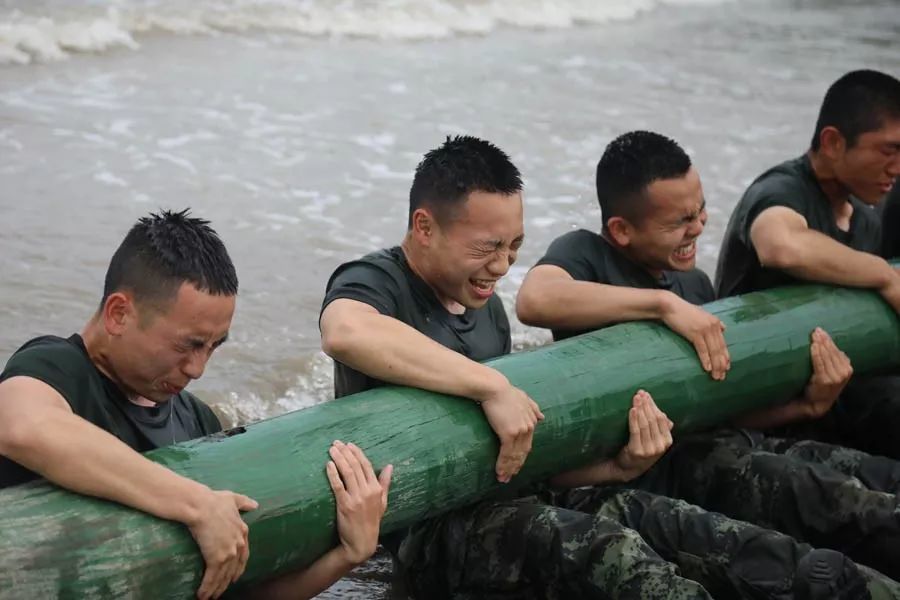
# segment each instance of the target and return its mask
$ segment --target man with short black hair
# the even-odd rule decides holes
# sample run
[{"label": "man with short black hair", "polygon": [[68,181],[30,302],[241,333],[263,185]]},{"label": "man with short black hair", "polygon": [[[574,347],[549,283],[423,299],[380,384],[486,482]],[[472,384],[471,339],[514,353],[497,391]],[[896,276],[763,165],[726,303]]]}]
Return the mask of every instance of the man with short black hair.
[{"label": "man with short black hair", "polygon": [[[658,308],[670,295],[687,307],[686,314],[701,313],[721,334],[721,322],[696,305],[714,300],[711,283],[695,265],[696,244],[706,224],[705,202],[700,179],[689,158],[675,141],[653,132],[635,131],[621,135],[608,145],[597,166],[597,189],[604,225],[600,235],[583,229],[560,236],[527,275],[516,303],[522,321],[553,329],[556,339],[626,321],[661,318]],[[894,491],[900,480],[900,464],[840,448],[791,444],[749,431],[722,430],[713,434],[693,435],[681,440],[633,485],[644,492],[677,497],[709,510],[798,536],[802,540],[862,555],[890,548],[890,510],[858,510],[859,506],[874,506],[886,499],[878,491]],[[660,513],[636,491],[609,504],[607,485],[570,492],[564,505],[581,510],[618,510],[620,522],[637,530],[657,552],[680,563],[686,543],[706,538],[706,552],[737,573],[761,560],[747,543],[743,554],[729,555],[723,548],[715,515],[692,506]],[[847,357],[841,353],[823,330],[812,334],[813,377],[801,397],[743,418],[779,424],[805,418],[813,410],[831,406],[852,373]],[[773,593],[782,585],[807,586],[808,564],[824,563],[813,571],[830,572],[837,578],[858,568],[837,552],[804,548],[783,537],[780,543],[766,543],[768,556],[776,556],[783,573],[756,571],[763,576],[754,582]],[[829,462],[864,473],[876,492],[852,485],[851,476],[808,462]],[[763,530],[740,521],[730,524],[733,543],[758,537]],[[679,512],[692,513],[691,528],[684,528]],[[796,513],[816,515],[815,522],[793,518]],[[884,524],[877,535],[868,531],[875,521]],[[790,495],[796,490],[809,492],[800,497]],[[717,586],[701,579],[711,591]],[[877,566],[891,564],[880,557]]]},{"label": "man with short black hair", "polygon": [[[207,567],[197,597],[216,598],[243,573],[249,556],[248,529],[239,512],[256,509],[256,501],[231,491],[214,491],[141,456],[142,452],[218,432],[222,427],[211,409],[184,389],[202,374],[212,353],[227,339],[238,289],[237,275],[223,243],[205,220],[190,217],[187,211],[176,213],[165,211],[142,218],[133,226],[114,255],[107,272],[101,305],[82,331],[69,337],[43,336],[29,341],[11,356],[0,376],[0,488],[43,477],[66,489],[112,501],[186,525],[198,545]],[[341,544],[304,571],[281,576],[257,589],[263,597],[312,597],[374,553],[380,520],[385,508],[391,468],[385,468],[377,486],[349,492],[341,478],[375,475],[357,447],[335,442],[326,471],[337,499]]]},{"label": "man with short black hair", "polygon": [[[882,249],[880,220],[873,208],[890,190],[900,172],[900,81],[888,74],[869,70],[849,72],[832,84],[825,95],[809,150],[803,156],[785,162],[763,173],[749,186],[732,213],[722,243],[716,275],[716,295],[723,297],[806,281],[870,289],[878,292],[895,310],[900,311],[900,274],[878,255]],[[900,460],[900,445],[895,434],[900,428],[900,396],[873,394],[869,381],[854,379],[835,409],[803,434]]]},{"label": "man with short black hair", "polygon": [[[524,238],[521,176],[506,154],[488,142],[465,136],[453,138],[426,154],[416,171],[410,195],[408,230],[401,246],[372,253],[338,267],[328,282],[320,320],[323,350],[335,359],[335,393],[338,397],[388,383],[412,386],[478,401],[502,445],[495,469],[498,480],[507,481],[519,471],[530,448],[534,428],[543,416],[535,403],[497,371],[479,362],[511,352],[510,328],[501,299],[493,293],[497,281],[507,273]],[[547,506],[531,497],[506,502],[486,501],[425,521],[384,541],[394,555],[403,580],[415,597],[430,600],[501,595],[519,598],[586,597],[708,598],[702,586],[679,576],[674,566],[660,559],[634,532],[605,517]],[[606,478],[639,475],[665,450],[669,422],[650,400],[637,393],[631,417],[632,432],[653,425],[653,432],[643,444],[637,432],[619,457],[592,466]]]},{"label": "man with short black hair", "polygon": [[517,297],[517,314],[524,324],[550,328],[556,341],[615,322],[659,319],[694,345],[702,366],[714,379],[723,380],[731,364],[720,319],[695,306],[713,299],[712,287],[706,274],[694,267],[697,240],[707,219],[700,178],[684,151],[672,140],[651,132],[635,131],[616,138],[605,151],[596,169],[596,187],[602,214],[602,230],[600,234],[581,228],[555,239],[544,256],[529,273]]},{"label": "man with short black hair", "polygon": [[825,95],[810,148],[803,156],[783,163],[765,172],[750,185],[732,214],[722,244],[716,276],[716,290],[720,298],[802,281],[813,281],[878,290],[894,308],[900,310],[900,275],[879,257],[880,227],[872,207],[884,197],[900,172],[900,81],[885,73],[863,70],[848,73],[834,82]]}]

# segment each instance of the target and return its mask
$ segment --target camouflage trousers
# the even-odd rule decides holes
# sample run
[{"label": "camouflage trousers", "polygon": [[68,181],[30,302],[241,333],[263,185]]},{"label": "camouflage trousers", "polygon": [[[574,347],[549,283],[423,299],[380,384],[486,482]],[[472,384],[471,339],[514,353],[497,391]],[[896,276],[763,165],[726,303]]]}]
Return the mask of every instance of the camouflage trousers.
[{"label": "camouflage trousers", "polygon": [[832,410],[819,420],[783,427],[771,432],[774,436],[792,439],[809,439],[849,447],[873,454],[900,460],[900,438],[897,434],[900,429],[900,376],[858,376],[853,378]]},{"label": "camouflage trousers", "polygon": [[838,552],[827,556],[836,575],[830,587],[818,590],[822,553],[783,534],[706,511],[681,501],[638,490],[625,490],[602,486],[572,490],[555,496],[555,507],[533,497],[507,502],[484,502],[419,525],[400,545],[398,556],[411,595],[419,600],[530,600],[723,598],[824,599],[900,599],[900,585],[866,567],[858,566]]},{"label": "camouflage trousers", "polygon": [[708,434],[699,434],[679,440],[655,467],[632,485],[638,489],[679,499],[729,517],[779,531],[814,546],[833,549],[894,579],[900,577],[900,462],[850,449],[808,440],[797,442],[741,430],[727,430]]}]

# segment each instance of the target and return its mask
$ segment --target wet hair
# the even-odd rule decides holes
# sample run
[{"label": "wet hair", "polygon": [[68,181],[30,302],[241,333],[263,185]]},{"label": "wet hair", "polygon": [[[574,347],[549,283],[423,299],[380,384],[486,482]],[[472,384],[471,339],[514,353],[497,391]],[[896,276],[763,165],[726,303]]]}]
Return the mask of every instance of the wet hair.
[{"label": "wet hair", "polygon": [[522,182],[520,173],[510,160],[507,154],[489,142],[470,136],[448,137],[443,144],[427,153],[417,167],[410,191],[408,228],[412,228],[413,213],[419,208],[429,207],[439,224],[444,224],[453,219],[456,209],[466,200],[471,193],[476,191],[509,195],[522,191]]},{"label": "wet hair", "polygon": [[861,134],[880,129],[886,120],[900,118],[900,80],[884,73],[872,70],[857,70],[845,74],[831,85],[827,91],[822,104],[811,143],[811,149],[816,152],[820,146],[820,139],[823,129],[830,126],[836,128],[845,138],[848,147],[853,147]]},{"label": "wet hair", "polygon": [[601,209],[603,228],[607,227],[609,219],[613,217],[622,217],[633,223],[640,222],[646,203],[646,190],[654,181],[684,177],[691,168],[691,160],[681,147],[673,140],[657,133],[646,131],[631,131],[618,137],[607,146],[597,166],[596,173],[597,198]]},{"label": "wet hair", "polygon": [[234,266],[222,241],[206,220],[189,216],[190,208],[180,212],[164,211],[140,218],[130,230],[114,254],[106,274],[101,308],[112,293],[126,290],[131,292],[136,303],[142,306],[149,306],[157,312],[164,310],[174,298],[183,283],[190,283],[199,290],[213,295],[234,296],[238,290],[238,282]]}]

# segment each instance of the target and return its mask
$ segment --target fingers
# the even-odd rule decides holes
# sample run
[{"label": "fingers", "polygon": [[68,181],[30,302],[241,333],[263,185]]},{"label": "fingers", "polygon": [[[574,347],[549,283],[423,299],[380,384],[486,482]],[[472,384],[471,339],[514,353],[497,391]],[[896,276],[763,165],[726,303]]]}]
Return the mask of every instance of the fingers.
[{"label": "fingers", "polygon": [[256,501],[249,497],[244,495],[235,493],[234,496],[236,506],[240,511],[244,512],[253,510],[257,509],[259,505]]},{"label": "fingers", "polygon": [[352,451],[360,465],[361,469],[367,483],[374,483],[377,479],[370,461],[359,447],[352,443],[346,445]]},{"label": "fingers", "polygon": [[232,583],[236,582],[244,572],[247,564],[249,560],[250,551],[249,544],[249,539],[246,539],[240,555],[239,562],[240,566],[232,580]]},{"label": "fingers", "polygon": [[719,320],[713,330],[708,333],[705,337],[706,344],[709,352],[711,365],[711,376],[718,381],[724,380],[727,372],[730,367],[730,357],[723,334],[724,326]]},{"label": "fingers", "polygon": [[852,374],[852,366],[848,356],[839,349],[827,332],[817,327],[812,334],[811,354],[813,365],[813,373],[815,378],[822,383],[831,385],[845,383]]},{"label": "fingers", "polygon": [[698,336],[693,343],[702,367],[705,372],[712,372],[712,362],[708,345],[706,339],[702,336]]},{"label": "fingers", "polygon": [[529,403],[530,401],[532,411],[537,421],[543,421],[545,417],[540,408],[538,404],[533,400],[529,398]]},{"label": "fingers", "polygon": [[393,471],[393,465],[389,464],[383,469],[378,477],[378,481],[382,490],[382,503],[385,508],[387,505],[388,494],[391,482]]},{"label": "fingers", "polygon": [[653,449],[655,454],[662,454],[672,445],[671,426],[671,422],[665,414],[656,405],[651,396],[647,393],[648,420],[650,420],[651,428],[651,432],[655,443]]},{"label": "fingers", "polygon": [[347,493],[345,486],[338,472],[336,464],[332,461],[329,461],[326,465],[326,474],[331,488],[336,500],[339,504],[345,501]]},{"label": "fingers", "polygon": [[335,440],[329,449],[329,453],[338,470],[347,492],[352,496],[355,496],[365,484],[365,478],[361,474],[358,460],[351,450],[342,442]]},{"label": "fingers", "polygon": [[218,580],[219,582],[221,568],[216,565],[212,566],[207,566],[199,589],[198,588],[197,597],[200,600],[206,600],[213,597],[213,593],[218,587]]},{"label": "fingers", "polygon": [[629,441],[629,445],[633,454],[637,456],[644,456],[647,448],[651,440],[650,429],[650,424],[647,411],[649,396],[644,390],[639,390],[633,398],[633,407],[629,414],[629,428],[631,437]]},{"label": "fingers", "polygon": [[812,342],[810,347],[810,351],[813,374],[813,379],[819,379],[824,378],[826,371],[825,357],[823,355],[823,344],[819,329],[817,328],[812,335]]}]

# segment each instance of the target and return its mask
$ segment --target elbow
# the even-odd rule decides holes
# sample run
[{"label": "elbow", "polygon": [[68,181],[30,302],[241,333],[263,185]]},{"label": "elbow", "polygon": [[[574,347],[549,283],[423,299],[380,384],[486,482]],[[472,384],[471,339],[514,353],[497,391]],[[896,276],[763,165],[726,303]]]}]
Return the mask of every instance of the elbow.
[{"label": "elbow", "polygon": [[527,286],[523,286],[516,298],[516,315],[520,322],[526,325],[536,327],[547,327],[548,325],[541,301]]},{"label": "elbow", "polygon": [[801,264],[800,255],[800,249],[794,244],[788,240],[776,241],[761,245],[757,249],[757,254],[760,263],[763,267],[788,271],[797,267]]},{"label": "elbow", "polygon": [[27,417],[8,418],[3,414],[0,429],[0,454],[18,463],[21,458],[33,453],[38,437],[37,423]]},{"label": "elbow", "polygon": [[358,328],[352,319],[331,319],[322,322],[321,342],[322,350],[333,359],[340,362],[344,362],[344,359],[350,351],[353,345],[355,339],[358,339]]}]

